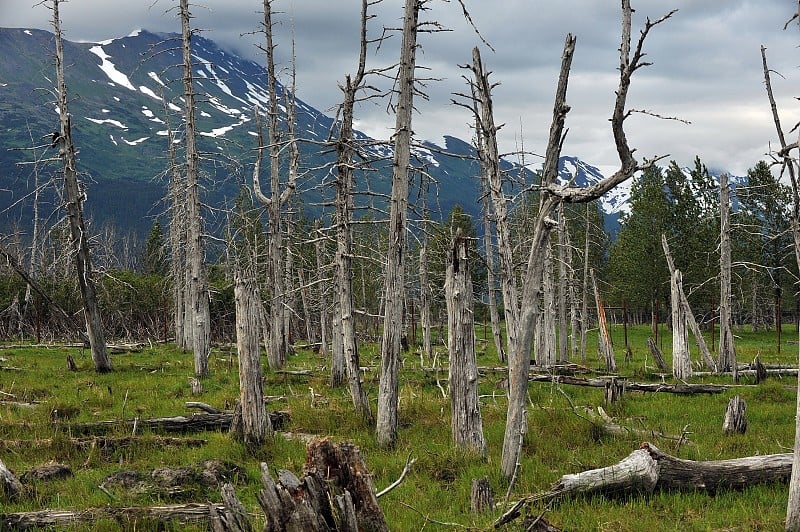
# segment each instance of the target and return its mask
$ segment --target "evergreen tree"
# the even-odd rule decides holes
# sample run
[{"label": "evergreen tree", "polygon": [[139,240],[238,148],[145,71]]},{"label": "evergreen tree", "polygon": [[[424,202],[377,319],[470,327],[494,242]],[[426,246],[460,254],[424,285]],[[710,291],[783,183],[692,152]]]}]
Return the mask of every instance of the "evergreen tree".
[{"label": "evergreen tree", "polygon": [[146,275],[166,275],[168,270],[167,251],[165,241],[165,236],[160,222],[157,219],[153,224],[148,234],[142,256],[142,272]]}]

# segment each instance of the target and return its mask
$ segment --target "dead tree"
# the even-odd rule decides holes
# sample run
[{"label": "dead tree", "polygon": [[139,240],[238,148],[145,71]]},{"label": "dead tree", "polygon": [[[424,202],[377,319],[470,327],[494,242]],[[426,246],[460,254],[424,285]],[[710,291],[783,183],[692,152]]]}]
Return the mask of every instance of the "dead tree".
[{"label": "dead tree", "polygon": [[[642,61],[644,40],[653,27],[670,17],[672,12],[655,21],[648,20],[635,48],[631,49],[631,8],[628,0],[624,0],[622,7],[622,35],[620,51],[620,79],[611,121],[620,167],[614,174],[589,187],[581,188],[556,184],[560,151],[564,141],[564,123],[569,107],[566,103],[567,82],[576,39],[568,34],[565,43],[544,164],[541,190],[542,200],[534,225],[526,267],[522,275],[521,297],[517,298],[515,285],[517,274],[513,266],[509,233],[501,228],[501,220],[506,212],[506,200],[499,175],[492,176],[495,157],[490,160],[490,186],[493,204],[497,218],[504,301],[507,317],[509,356],[509,400],[501,466],[504,476],[509,480],[516,469],[521,448],[520,442],[525,433],[525,407],[527,400],[527,380],[534,329],[538,316],[544,253],[552,230],[556,225],[551,216],[561,202],[579,203],[591,201],[629,178],[642,167],[633,156],[623,129],[624,120],[630,115],[625,106],[632,75],[638,69],[651,63]],[[489,153],[492,145],[496,146],[496,128],[492,117],[491,86],[477,50],[473,54],[473,75],[481,118],[479,122]]]},{"label": "dead tree", "polygon": [[69,112],[59,11],[60,0],[53,0],[52,5],[56,53],[57,105],[60,122],[60,131],[56,143],[64,171],[64,192],[71,239],[71,243],[82,301],[87,334],[95,370],[100,373],[112,371],[112,364],[107,351],[101,316],[92,269],[88,234],[83,217],[83,203],[86,191],[81,189],[78,177],[76,149],[72,137],[71,117]]},{"label": "dead tree", "polygon": [[569,346],[567,314],[568,306],[567,302],[568,290],[571,279],[570,268],[571,270],[571,261],[567,256],[572,254],[569,245],[569,239],[563,202],[558,209],[558,279],[558,360],[561,364],[569,361]]},{"label": "dead tree", "polygon": [[[280,176],[280,156],[282,149],[278,128],[279,122],[279,111],[277,94],[278,86],[275,69],[271,13],[272,0],[263,0],[263,27],[266,43],[262,49],[266,56],[267,86],[269,95],[267,108],[268,128],[267,144],[270,163],[270,197],[262,191],[260,181],[260,168],[264,147],[258,106],[255,110],[258,132],[258,153],[253,175],[253,187],[256,198],[266,207],[268,214],[270,237],[268,241],[268,247],[271,295],[270,300],[270,340],[267,353],[269,364],[272,369],[280,369],[285,365],[289,348],[286,323],[285,309],[286,299],[284,274],[286,263],[283,257],[282,234],[282,209],[289,199],[296,186],[296,169],[290,169],[288,181],[282,191]],[[295,139],[289,139],[291,155],[290,167],[296,164],[296,152]]]},{"label": "dead tree", "polygon": [[410,155],[418,24],[419,12],[425,0],[406,0],[405,5],[397,88],[396,121],[394,135],[394,153],[392,167],[392,185],[389,220],[389,243],[384,280],[384,322],[381,349],[381,371],[378,396],[376,436],[379,445],[385,447],[394,445],[397,436],[399,391],[399,371],[401,355],[401,339],[403,335],[403,312],[406,252],[407,209],[408,203]]},{"label": "dead tree", "polygon": [[617,367],[605,313],[605,309],[595,276],[594,270],[590,269],[590,274],[594,292],[595,298],[598,321],[598,349],[600,356],[605,362],[607,371],[612,372],[617,372]]},{"label": "dead tree", "polygon": [[736,369],[736,354],[732,328],[731,256],[730,225],[730,191],[727,174],[723,173],[720,177],[720,291],[720,349],[718,371],[732,371],[734,379],[737,380]]},{"label": "dead tree", "polygon": [[[767,62],[765,49],[762,45],[761,50],[765,85],[772,112],[777,134],[781,148],[777,155],[784,168],[788,173],[791,181],[793,203],[791,214],[791,224],[795,257],[799,269],[800,267],[800,186],[798,182],[798,173],[800,169],[797,158],[793,158],[791,154],[793,150],[800,149],[800,140],[791,144],[787,143],[781,124],[771,85],[770,72]],[[787,506],[786,530],[795,532],[800,531],[800,379],[798,379],[797,409],[794,448]],[[800,9],[785,26],[800,16]]]},{"label": "dead tree", "polygon": [[242,422],[241,440],[250,445],[259,446],[268,438],[272,436],[272,425],[265,409],[264,394],[260,353],[260,341],[261,323],[260,316],[261,298],[255,278],[240,270],[236,272],[234,289],[235,297],[237,345],[239,367],[240,399]]},{"label": "dead tree", "polygon": [[459,228],[454,236],[447,260],[445,291],[448,319],[448,329],[449,377],[452,417],[451,429],[454,442],[457,447],[484,455],[486,451],[486,442],[483,435],[482,422],[478,398],[478,374],[475,351],[474,322],[472,310],[473,294],[470,265],[468,261],[468,241]]},{"label": "dead tree", "polygon": [[342,117],[339,127],[339,136],[336,146],[337,153],[336,210],[336,235],[337,239],[336,264],[336,300],[338,304],[334,311],[337,315],[333,318],[339,328],[333,332],[338,335],[333,344],[334,349],[333,358],[342,360],[346,368],[350,394],[355,410],[366,423],[371,425],[374,421],[369,402],[361,382],[359,355],[355,329],[353,294],[353,269],[352,265],[353,247],[354,174],[353,167],[357,152],[353,135],[354,106],[359,92],[364,89],[363,83],[366,72],[368,0],[362,0],[361,13],[361,30],[359,62],[357,72],[352,78],[348,75],[342,88],[344,97],[340,112]]},{"label": "dead tree", "polygon": [[199,187],[199,154],[196,142],[195,95],[193,82],[191,40],[193,33],[190,26],[191,15],[188,0],[181,0],[180,11],[182,34],[183,83],[186,171],[185,185],[186,229],[186,316],[185,326],[194,356],[195,373],[199,378],[209,374],[208,359],[210,348],[210,324],[209,291],[204,261],[204,251],[203,228]]},{"label": "dead tree", "polygon": [[692,371],[686,324],[686,313],[681,301],[682,283],[682,274],[680,270],[674,269],[670,279],[671,293],[672,331],[672,341],[673,375],[676,379],[685,380],[691,377]]}]

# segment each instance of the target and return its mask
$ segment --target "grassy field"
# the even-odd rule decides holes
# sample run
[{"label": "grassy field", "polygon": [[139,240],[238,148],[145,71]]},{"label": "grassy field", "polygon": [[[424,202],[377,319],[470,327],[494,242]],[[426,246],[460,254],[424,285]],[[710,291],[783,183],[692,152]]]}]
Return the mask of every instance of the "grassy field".
[{"label": "grassy field", "polygon": [[[146,471],[161,467],[193,466],[213,458],[239,467],[232,477],[240,498],[256,520],[262,514],[255,497],[260,488],[259,461],[300,475],[305,458],[304,443],[280,435],[253,455],[223,432],[196,434],[208,442],[200,447],[166,447],[145,436],[133,445],[109,450],[96,447],[75,447],[69,442],[69,425],[52,421],[82,422],[136,417],[144,418],[185,414],[184,401],[198,400],[220,408],[230,408],[239,395],[236,354],[215,348],[210,360],[211,376],[203,381],[204,394],[192,398],[189,383],[193,373],[192,357],[164,345],[113,356],[114,373],[99,375],[93,372],[89,352],[76,349],[9,348],[0,350],[0,366],[20,369],[0,371],[0,400],[39,401],[33,409],[0,403],[0,459],[19,476],[32,467],[54,461],[70,465],[75,476],[63,480],[34,483],[29,498],[14,503],[0,498],[0,512],[18,512],[50,508],[71,509],[108,506],[134,506],[219,500],[218,489],[201,487],[174,495],[99,488],[106,478],[123,470]],[[446,355],[439,347],[440,373],[420,371],[421,359],[413,350],[406,354],[401,381],[399,442],[393,451],[378,449],[373,432],[356,421],[346,389],[331,390],[327,384],[328,361],[310,351],[299,348],[286,369],[313,371],[313,376],[266,374],[266,394],[281,397],[268,407],[291,412],[290,431],[352,441],[359,445],[379,490],[398,478],[410,453],[418,460],[402,485],[379,500],[392,530],[453,529],[458,525],[472,529],[487,529],[503,510],[479,516],[469,513],[471,479],[487,476],[498,502],[505,500],[506,486],[498,474],[506,408],[502,373],[487,373],[480,382],[484,428],[489,450],[486,460],[454,451],[450,442],[449,401],[442,396],[447,384]],[[688,430],[690,443],[676,449],[673,440],[651,440],[660,449],[683,458],[706,460],[789,452],[794,438],[795,378],[771,378],[757,386],[744,386],[721,394],[688,397],[662,393],[629,393],[607,411],[622,424],[673,434]],[[660,493],[651,497],[582,499],[531,509],[565,530],[782,530],[788,487],[780,484],[709,496],[703,493]],[[607,437],[574,413],[565,395],[577,406],[597,407],[604,403],[601,389],[531,382],[529,393],[529,430],[524,444],[522,468],[509,500],[546,489],[562,475],[616,463],[640,445],[641,437]],[[738,361],[750,362],[758,355],[764,364],[797,364],[797,336],[792,326],[786,326],[782,353],[778,354],[774,333],[737,331]],[[628,332],[633,359],[625,360],[621,325],[612,330],[620,373],[636,381],[662,380],[646,347],[647,327],[634,327]],[[724,436],[721,428],[727,401],[736,393],[746,400],[749,425],[746,435]],[[365,386],[374,406],[378,383],[376,345],[362,348],[362,364],[375,368],[365,376]],[[497,366],[495,352],[478,326],[479,366]],[[118,523],[97,521],[91,530],[119,529]],[[593,348],[585,365],[593,369],[601,367]],[[67,371],[66,354],[74,357],[80,371]],[[714,377],[701,380],[730,385],[730,378]],[[671,341],[667,332],[662,343],[668,361]],[[155,523],[138,523],[130,529],[156,529]],[[125,436],[131,430],[119,428],[116,434]],[[311,388],[319,397],[312,401]]]}]

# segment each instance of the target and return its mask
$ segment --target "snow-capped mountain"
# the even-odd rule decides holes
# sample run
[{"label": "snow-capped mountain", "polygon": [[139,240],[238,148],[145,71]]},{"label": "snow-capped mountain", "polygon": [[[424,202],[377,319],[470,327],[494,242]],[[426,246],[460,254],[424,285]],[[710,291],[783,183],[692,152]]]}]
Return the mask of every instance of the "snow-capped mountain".
[{"label": "snow-capped mountain", "polygon": [[[74,139],[79,150],[79,163],[88,183],[87,215],[98,225],[109,222],[143,235],[164,208],[163,199],[168,176],[167,146],[169,125],[180,133],[182,107],[181,57],[177,36],[138,31],[127,36],[98,43],[64,42]],[[37,171],[40,183],[56,174],[56,168],[22,163],[56,157],[48,142],[59,121],[53,99],[53,36],[49,32],[30,29],[0,29],[0,151],[0,163],[5,170],[0,176],[0,205],[6,206],[3,225],[30,220],[30,193],[35,187]],[[197,36],[193,40],[194,73],[196,86],[199,145],[204,154],[206,203],[217,205],[232,201],[244,183],[250,182],[255,152],[254,108],[269,103],[263,66],[220,49],[213,41]],[[428,206],[434,217],[445,216],[456,203],[475,215],[480,213],[478,168],[471,143],[448,135],[436,143],[426,142],[414,149],[416,162],[437,184],[428,191]],[[324,166],[332,161],[332,149],[322,146],[335,126],[332,118],[297,99],[297,135],[309,142],[301,142],[302,180],[298,185],[301,207],[306,215],[317,216],[332,194],[330,170]],[[392,145],[374,142],[369,149],[378,160],[368,178],[358,183],[359,189],[382,193],[389,192]],[[562,157],[560,179],[582,185],[602,179],[600,170],[574,157]],[[628,187],[617,189],[602,199],[603,209],[613,221],[624,208]],[[524,174],[530,183],[534,173],[504,161],[504,169]],[[58,200],[52,192],[46,200],[54,207]],[[412,200],[421,193],[412,189]],[[285,100],[279,87],[279,102]]]}]

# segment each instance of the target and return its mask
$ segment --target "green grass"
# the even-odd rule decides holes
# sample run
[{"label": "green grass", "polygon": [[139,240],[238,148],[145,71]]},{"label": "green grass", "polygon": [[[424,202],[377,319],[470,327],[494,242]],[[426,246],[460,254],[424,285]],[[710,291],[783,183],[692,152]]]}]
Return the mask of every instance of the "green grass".
[{"label": "green grass", "polygon": [[[193,466],[211,458],[238,465],[242,472],[234,478],[239,496],[252,515],[262,515],[255,498],[260,483],[259,462],[300,475],[305,459],[305,444],[279,436],[260,449],[250,452],[225,434],[212,432],[196,435],[209,441],[201,447],[164,447],[144,439],[131,447],[111,450],[73,447],[65,425],[54,425],[51,420],[81,422],[121,418],[170,416],[187,413],[183,402],[196,399],[218,407],[231,407],[238,396],[237,360],[231,353],[215,349],[210,358],[211,376],[203,380],[204,395],[193,399],[188,383],[194,372],[191,356],[161,345],[140,352],[113,356],[114,373],[94,374],[89,353],[75,349],[20,348],[0,351],[5,366],[19,367],[22,371],[0,371],[0,391],[15,395],[18,401],[41,401],[32,409],[0,404],[0,459],[18,474],[50,461],[69,463],[75,476],[64,480],[37,483],[31,497],[18,502],[1,501],[4,513],[52,508],[77,509],[85,507],[165,504],[186,501],[165,496],[129,493],[111,488],[112,500],[98,488],[105,478],[121,470],[147,471],[159,467]],[[372,430],[358,422],[345,388],[332,390],[327,383],[328,360],[302,348],[289,361],[288,369],[313,369],[314,377],[266,374],[266,395],[286,397],[269,407],[292,412],[291,430],[358,443],[379,490],[399,477],[409,453],[418,460],[403,484],[380,500],[391,530],[448,529],[425,518],[484,530],[502,511],[477,516],[468,512],[472,479],[487,476],[499,503],[507,490],[499,471],[506,407],[501,373],[487,374],[480,383],[484,429],[489,451],[485,459],[455,450],[451,445],[449,401],[443,397],[434,374],[418,371],[421,361],[417,353],[406,353],[400,393],[400,430],[396,449],[379,449]],[[624,424],[675,434],[687,429],[691,443],[676,449],[673,441],[654,439],[653,444],[681,458],[705,460],[787,452],[794,439],[795,379],[772,378],[756,387],[744,387],[716,395],[688,397],[657,393],[627,393],[623,401],[608,408],[609,414]],[[784,525],[787,485],[773,485],[711,496],[703,493],[666,493],[628,499],[587,498],[530,510],[533,514],[547,510],[547,519],[566,530],[778,530]],[[636,436],[616,438],[603,435],[574,413],[562,392],[577,406],[597,407],[604,403],[601,389],[531,382],[529,393],[529,430],[524,444],[522,466],[510,500],[545,490],[562,475],[617,463],[642,443]],[[646,347],[647,327],[629,328],[632,359],[625,361],[621,325],[612,327],[620,374],[638,381],[661,379]],[[797,364],[797,345],[785,343],[778,355],[774,333],[737,331],[738,361],[752,361],[757,354],[764,363]],[[721,428],[727,401],[737,393],[746,400],[749,428],[745,435],[723,436]],[[484,342],[482,327],[477,327],[480,366],[498,366],[492,342]],[[378,369],[365,375],[365,387],[374,407],[377,394]],[[199,488],[191,494],[196,502],[219,501],[218,489]],[[376,346],[364,346],[361,365],[377,364]],[[9,446],[7,440],[50,440],[50,444]],[[586,367],[601,368],[595,349],[591,349]],[[69,372],[64,359],[71,353],[81,370]],[[116,523],[96,522],[89,530],[115,529]],[[701,381],[731,384],[728,377],[704,377]],[[663,341],[665,356],[669,360],[671,341],[666,333]],[[783,341],[796,340],[795,332],[786,326]],[[324,398],[312,405],[309,387]],[[444,368],[437,377],[446,389],[447,373]],[[138,523],[137,529],[149,529],[154,524]],[[447,361],[440,347],[439,364]]]}]

